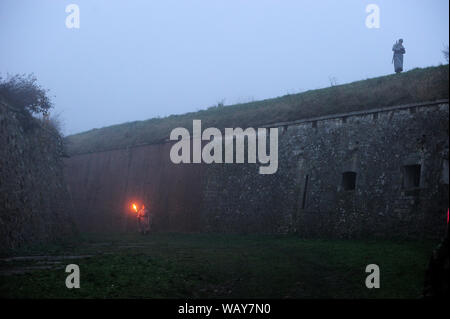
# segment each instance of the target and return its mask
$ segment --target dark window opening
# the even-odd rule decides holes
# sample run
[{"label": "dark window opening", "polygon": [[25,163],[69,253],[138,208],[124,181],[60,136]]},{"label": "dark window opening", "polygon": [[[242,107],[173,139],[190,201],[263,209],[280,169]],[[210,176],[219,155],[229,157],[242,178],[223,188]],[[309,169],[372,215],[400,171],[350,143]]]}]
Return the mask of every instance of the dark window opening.
[{"label": "dark window opening", "polygon": [[358,175],[354,172],[344,172],[342,178],[342,186],[343,190],[354,190],[356,186],[356,175]]},{"label": "dark window opening", "polygon": [[418,188],[420,185],[421,165],[408,165],[404,167],[403,184],[403,188],[405,189]]}]

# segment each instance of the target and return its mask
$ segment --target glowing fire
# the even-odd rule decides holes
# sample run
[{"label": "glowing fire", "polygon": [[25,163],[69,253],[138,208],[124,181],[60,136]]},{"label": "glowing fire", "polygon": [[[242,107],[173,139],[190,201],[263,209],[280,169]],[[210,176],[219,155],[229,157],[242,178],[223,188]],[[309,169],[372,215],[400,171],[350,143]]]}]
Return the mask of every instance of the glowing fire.
[{"label": "glowing fire", "polygon": [[138,211],[137,208],[136,204],[132,204],[132,207],[136,213]]}]

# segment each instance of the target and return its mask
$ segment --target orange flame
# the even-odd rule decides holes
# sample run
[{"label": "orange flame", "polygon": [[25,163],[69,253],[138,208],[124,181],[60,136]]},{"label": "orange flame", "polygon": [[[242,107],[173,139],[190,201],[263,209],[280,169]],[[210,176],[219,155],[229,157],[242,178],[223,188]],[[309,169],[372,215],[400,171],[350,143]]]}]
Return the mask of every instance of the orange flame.
[{"label": "orange flame", "polygon": [[137,209],[137,208],[136,204],[133,203],[132,206],[135,212],[139,211]]}]

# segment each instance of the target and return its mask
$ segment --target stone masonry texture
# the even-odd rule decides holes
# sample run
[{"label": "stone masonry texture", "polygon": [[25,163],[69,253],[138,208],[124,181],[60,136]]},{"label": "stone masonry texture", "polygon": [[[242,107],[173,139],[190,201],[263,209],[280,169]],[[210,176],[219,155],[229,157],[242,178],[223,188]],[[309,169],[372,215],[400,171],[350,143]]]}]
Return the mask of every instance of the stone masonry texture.
[{"label": "stone masonry texture", "polygon": [[133,200],[146,202],[155,216],[155,231],[176,231],[191,232],[204,231],[234,233],[295,233],[303,237],[340,238],[441,238],[446,228],[446,217],[448,205],[448,100],[376,109],[270,125],[279,129],[279,169],[274,175],[259,175],[260,164],[172,164],[169,157],[170,143],[154,144],[125,149],[75,155],[66,160],[66,174],[75,206],[76,220],[82,230],[97,231],[115,231],[136,230],[136,223],[129,206]]},{"label": "stone masonry texture", "polygon": [[32,122],[25,124],[22,114],[10,106],[0,102],[0,250],[15,248],[27,244],[50,241],[74,234],[75,228],[70,216],[72,207],[64,178],[63,163],[63,140],[58,134],[35,119],[30,117],[27,121]]}]

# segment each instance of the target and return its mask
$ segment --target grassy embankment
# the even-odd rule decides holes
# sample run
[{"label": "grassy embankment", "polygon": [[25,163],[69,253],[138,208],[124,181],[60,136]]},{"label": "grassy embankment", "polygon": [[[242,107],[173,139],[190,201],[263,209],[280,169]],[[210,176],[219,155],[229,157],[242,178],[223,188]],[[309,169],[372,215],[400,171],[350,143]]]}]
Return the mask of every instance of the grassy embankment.
[{"label": "grassy embankment", "polygon": [[77,154],[120,148],[135,145],[161,142],[168,138],[171,130],[177,127],[185,127],[191,129],[193,119],[201,119],[203,127],[216,127],[220,129],[227,127],[256,127],[267,124],[348,112],[366,110],[375,108],[443,99],[449,99],[449,64],[441,66],[416,69],[400,74],[389,75],[321,89],[308,91],[265,100],[227,106],[214,106],[201,111],[169,116],[164,118],[157,118],[120,124],[93,130],[69,136],[66,139],[69,154]]}]

